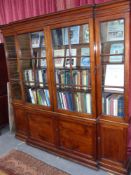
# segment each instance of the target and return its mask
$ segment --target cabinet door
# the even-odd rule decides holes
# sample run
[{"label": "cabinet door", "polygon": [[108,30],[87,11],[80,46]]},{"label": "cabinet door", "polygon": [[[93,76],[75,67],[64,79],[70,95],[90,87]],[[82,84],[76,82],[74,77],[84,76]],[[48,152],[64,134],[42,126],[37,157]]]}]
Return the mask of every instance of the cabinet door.
[{"label": "cabinet door", "polygon": [[23,82],[24,95],[25,101],[31,104],[36,104],[43,107],[47,109],[50,109],[51,105],[50,94],[50,88],[49,86],[50,82],[48,81],[50,77],[49,76],[49,72],[47,63],[45,37],[44,33],[45,32],[42,31],[38,32],[21,34],[17,36],[17,41],[19,53],[19,59],[21,72],[22,84]]},{"label": "cabinet door", "polygon": [[7,64],[8,72],[11,88],[11,92],[13,100],[15,99],[16,100],[22,100],[22,95],[21,82],[19,74],[19,69],[17,56],[16,45],[15,37],[13,36],[9,36],[5,37],[5,44],[6,52]]},{"label": "cabinet door", "polygon": [[84,158],[88,158],[90,160],[95,160],[96,158],[96,136],[95,138],[96,132],[96,124],[92,122],[86,122],[88,121],[82,122],[78,121],[75,119],[70,120],[68,119],[60,119],[59,122],[59,131],[58,129],[59,135],[59,146],[63,151],[64,149],[67,153],[71,153],[72,155],[76,155]]},{"label": "cabinet door", "polygon": [[129,33],[128,22],[128,18],[124,16],[117,15],[117,17],[113,19],[109,18],[107,22],[104,18],[96,20],[97,35],[96,39],[97,39],[98,48],[97,53],[97,66],[99,67],[97,76],[97,80],[98,100],[99,98],[98,105],[98,109],[99,115],[101,115],[105,118],[109,119],[110,120],[123,121],[123,119],[127,117],[128,113],[128,103],[129,69],[129,59],[128,46],[129,48],[128,41]]},{"label": "cabinet door", "polygon": [[96,19],[96,31],[97,53],[97,61],[96,59],[98,69],[97,72],[97,104],[100,126],[98,132],[100,132],[100,136],[98,139],[99,145],[98,143],[99,155],[99,160],[102,168],[107,169],[110,171],[118,172],[122,174],[126,174],[127,138],[127,125],[129,101],[128,95],[129,91],[129,18],[128,14],[120,13],[122,14],[117,14],[117,11],[111,11],[115,14],[111,16],[104,14],[98,14],[98,17]]},{"label": "cabinet door", "polygon": [[64,113],[68,113],[68,114],[72,112],[76,115],[87,116],[95,116],[95,89],[94,66],[94,52],[92,51],[93,47],[93,27],[92,20],[86,24],[84,24],[62,27],[56,28],[51,30],[52,37],[53,53],[54,79],[55,77],[54,88],[54,96],[57,101],[55,105],[55,110]]},{"label": "cabinet door", "polygon": [[126,159],[127,151],[127,125],[119,126],[119,124],[113,124],[101,122],[99,126],[99,149],[100,157],[99,162],[100,160],[100,165],[106,169],[110,169],[112,167],[111,171],[116,171],[120,173],[126,172],[125,171],[124,169],[126,166],[127,157]]},{"label": "cabinet door", "polygon": [[16,136],[19,138],[25,139],[27,136],[27,123],[26,114],[23,106],[20,105],[20,106],[13,105],[14,109],[15,122],[16,130]]},{"label": "cabinet door", "polygon": [[41,112],[33,111],[33,109],[31,113],[31,111],[27,111],[28,124],[29,138],[27,139],[31,142],[32,141],[37,141],[37,144],[43,144],[43,146],[50,145],[55,145],[55,131],[56,133],[55,126],[54,117],[52,117],[53,115],[52,116],[46,112],[45,114],[45,112],[39,113]]}]

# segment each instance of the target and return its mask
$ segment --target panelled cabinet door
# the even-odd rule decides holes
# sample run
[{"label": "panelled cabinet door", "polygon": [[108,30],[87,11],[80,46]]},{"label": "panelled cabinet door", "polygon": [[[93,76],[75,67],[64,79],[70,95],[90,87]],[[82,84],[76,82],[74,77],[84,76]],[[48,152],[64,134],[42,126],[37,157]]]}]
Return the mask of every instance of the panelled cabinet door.
[{"label": "panelled cabinet door", "polygon": [[16,136],[22,139],[26,139],[27,137],[27,122],[26,113],[23,106],[20,105],[16,106],[18,105],[13,105],[14,107],[14,112],[15,122],[16,132]]},{"label": "panelled cabinet door", "polygon": [[[104,167],[106,169],[110,169],[110,171],[118,172],[122,174],[126,173],[125,169],[127,160],[127,155],[126,157],[127,151],[127,125],[120,126],[119,124],[113,124],[101,122],[99,126],[99,158],[100,166]],[[111,168],[112,166],[112,170]]]},{"label": "panelled cabinet door", "polygon": [[84,24],[70,26],[60,27],[53,29],[52,27],[51,33],[53,50],[52,54],[53,58],[54,76],[55,81],[54,84],[54,91],[55,101],[57,98],[57,102],[55,106],[55,110],[61,112],[69,114],[73,112],[76,115],[87,116],[95,116],[95,108],[93,104],[95,104],[95,96],[94,89],[95,91],[94,68],[94,62],[93,41],[93,25],[91,20]]},{"label": "panelled cabinet door", "polygon": [[32,139],[32,141],[36,141],[39,146],[39,144],[42,145],[40,144],[47,146],[45,145],[51,146],[55,145],[55,138],[56,140],[55,135],[56,132],[55,127],[55,123],[54,116],[50,114],[47,112],[37,112],[37,116],[35,112],[31,111],[27,111],[28,125],[28,129],[29,133],[28,141],[29,143]]},{"label": "panelled cabinet door", "polygon": [[32,104],[36,104],[45,107],[47,107],[47,110],[51,105],[49,89],[49,85],[48,81],[49,75],[47,67],[46,52],[45,36],[43,31],[41,31],[39,32],[29,33],[21,34],[17,36],[17,40],[19,52],[19,58],[21,73],[22,71],[21,77],[23,82],[23,86],[25,101]]}]

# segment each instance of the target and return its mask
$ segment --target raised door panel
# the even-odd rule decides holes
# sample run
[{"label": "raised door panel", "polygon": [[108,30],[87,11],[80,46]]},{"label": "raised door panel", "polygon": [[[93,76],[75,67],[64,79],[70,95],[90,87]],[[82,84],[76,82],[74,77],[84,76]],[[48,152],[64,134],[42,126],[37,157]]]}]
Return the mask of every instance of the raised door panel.
[{"label": "raised door panel", "polygon": [[116,170],[119,172],[123,171],[122,169],[125,167],[126,163],[126,157],[127,139],[127,127],[126,125],[118,124],[100,123],[99,129],[100,133],[99,137],[98,137],[100,149],[100,163],[102,167],[107,168],[107,169],[112,167],[112,170]]},{"label": "raised door panel", "polygon": [[16,136],[22,139],[25,139],[27,136],[27,125],[26,114],[24,108],[23,109],[20,105],[19,107],[14,106],[15,119],[16,129]]},{"label": "raised door panel", "polygon": [[28,112],[27,117],[28,115],[28,120],[29,134],[29,138],[33,140],[39,140],[41,142],[45,142],[51,144],[55,144],[55,137],[54,132],[55,134],[54,125],[54,121],[52,117],[47,116],[47,114],[46,113],[42,114],[44,113],[36,113]]},{"label": "raised door panel", "polygon": [[59,123],[59,127],[60,143],[60,147],[63,149],[67,149],[71,151],[71,152],[75,154],[82,155],[85,157],[93,158],[94,160],[96,153],[96,125],[94,124],[88,124],[86,123],[84,124],[80,122],[76,121],[72,121],[60,120]]}]

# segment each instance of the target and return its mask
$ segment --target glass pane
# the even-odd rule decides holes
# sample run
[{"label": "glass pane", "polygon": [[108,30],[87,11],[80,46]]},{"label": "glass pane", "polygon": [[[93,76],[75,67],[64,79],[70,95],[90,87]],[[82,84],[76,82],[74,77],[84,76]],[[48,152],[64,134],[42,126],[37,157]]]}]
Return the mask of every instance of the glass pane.
[{"label": "glass pane", "polygon": [[23,75],[25,94],[27,102],[34,104],[37,104],[46,106],[50,106],[50,100],[48,87],[47,74],[46,52],[45,41],[43,32],[33,32],[35,33],[30,33],[19,35],[18,38],[21,54],[20,55],[20,61],[22,69]]},{"label": "glass pane", "polygon": [[101,23],[101,52],[102,72],[102,108],[103,114],[113,116],[124,117],[124,52],[125,48],[124,41],[124,19],[119,19],[121,20],[117,20],[106,22]]},{"label": "glass pane", "polygon": [[[90,55],[89,34],[89,27],[87,23],[86,25],[72,26],[70,27],[60,28],[52,30],[53,55],[53,58],[55,70],[55,74],[57,93],[57,100],[58,108],[82,113],[89,113],[89,115],[92,111],[91,102],[91,88],[90,67]],[[88,103],[87,101],[88,98]]]},{"label": "glass pane", "polygon": [[15,99],[21,100],[22,98],[21,88],[20,84],[19,75],[18,64],[16,50],[15,44],[15,40],[14,36],[7,36],[9,37],[5,37],[5,44],[6,50],[7,56],[6,54],[8,61],[8,68],[10,79],[11,90],[12,98]]},{"label": "glass pane", "polygon": [[10,79],[14,80],[18,80],[19,79],[18,68],[17,58],[15,45],[15,41],[14,36],[8,36],[10,37],[5,37],[5,41],[6,43],[5,45],[7,53],[8,64],[8,68]]},{"label": "glass pane", "polygon": [[11,90],[12,98],[14,99],[18,99],[18,100],[22,99],[21,89],[19,81],[13,81],[15,82],[10,82],[11,86]]},{"label": "glass pane", "polygon": [[7,56],[8,59],[16,59],[17,58],[16,54],[15,41],[14,36],[7,36],[9,37],[5,37],[6,46]]}]

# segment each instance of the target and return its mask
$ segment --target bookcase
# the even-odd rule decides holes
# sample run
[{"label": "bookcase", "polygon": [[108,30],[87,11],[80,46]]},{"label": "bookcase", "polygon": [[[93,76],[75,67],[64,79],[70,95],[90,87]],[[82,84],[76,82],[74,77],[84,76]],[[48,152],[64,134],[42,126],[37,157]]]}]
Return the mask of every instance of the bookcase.
[{"label": "bookcase", "polygon": [[26,143],[52,152],[96,169],[100,167],[111,172],[118,174],[126,174],[127,152],[128,120],[130,116],[130,72],[130,33],[129,31],[130,1],[126,0],[119,0],[116,2],[104,3],[100,5],[79,7],[74,9],[68,10],[11,23],[2,27],[2,31],[5,39],[5,49],[7,61],[9,77],[11,86],[16,126],[16,136],[20,139],[24,139]]}]

